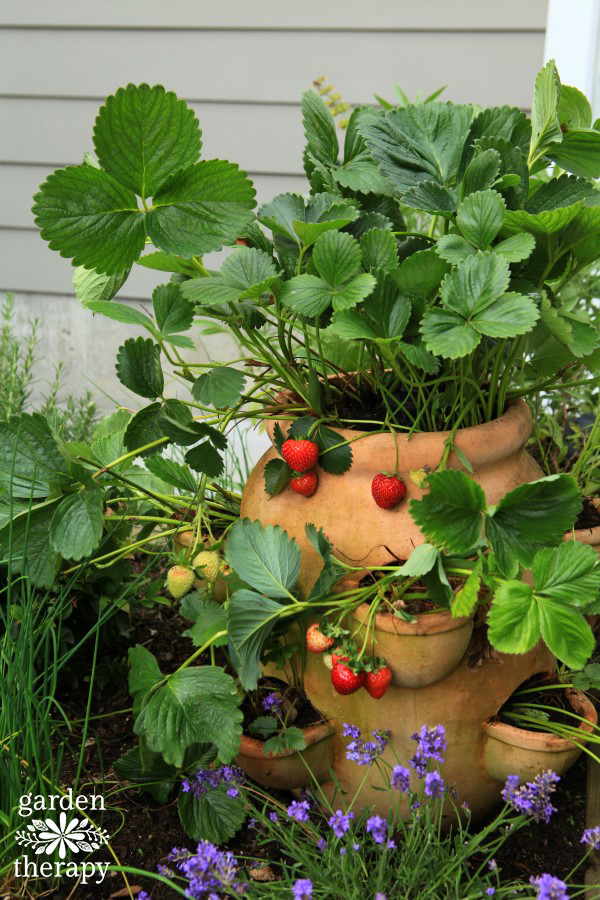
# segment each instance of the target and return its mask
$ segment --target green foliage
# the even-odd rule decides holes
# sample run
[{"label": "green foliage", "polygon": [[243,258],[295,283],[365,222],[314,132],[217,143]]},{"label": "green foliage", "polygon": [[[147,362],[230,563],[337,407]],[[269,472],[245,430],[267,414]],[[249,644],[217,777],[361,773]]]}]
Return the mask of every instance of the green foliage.
[{"label": "green foliage", "polygon": [[[105,275],[121,275],[140,257],[148,236],[161,251],[186,257],[218,249],[225,244],[234,242],[238,233],[249,222],[254,204],[254,191],[250,182],[236,166],[220,160],[198,161],[201,143],[199,126],[192,111],[172,93],[144,84],[120,89],[100,110],[94,129],[94,144],[100,165],[69,166],[50,175],[35,196],[34,213],[43,238],[62,255],[73,259],[73,263]],[[146,201],[150,196],[153,204],[148,208]]]}]

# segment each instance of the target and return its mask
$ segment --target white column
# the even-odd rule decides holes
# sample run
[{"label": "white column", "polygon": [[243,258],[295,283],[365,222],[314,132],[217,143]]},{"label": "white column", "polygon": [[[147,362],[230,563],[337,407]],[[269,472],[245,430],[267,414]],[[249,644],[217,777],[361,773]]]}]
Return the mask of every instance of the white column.
[{"label": "white column", "polygon": [[545,46],[545,62],[554,57],[562,83],[577,87],[589,98],[592,105],[594,119],[600,116],[600,0],[549,0]]}]

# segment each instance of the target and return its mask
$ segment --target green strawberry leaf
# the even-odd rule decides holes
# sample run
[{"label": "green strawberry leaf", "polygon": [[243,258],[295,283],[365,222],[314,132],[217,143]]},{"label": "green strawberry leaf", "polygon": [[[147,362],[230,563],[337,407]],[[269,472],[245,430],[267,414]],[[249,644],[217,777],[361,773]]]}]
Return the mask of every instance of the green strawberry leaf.
[{"label": "green strawberry leaf", "polygon": [[300,572],[300,551],[297,542],[278,526],[262,526],[258,521],[252,522],[246,518],[235,523],[230,532],[226,547],[226,557],[229,564],[239,577],[254,589],[274,598],[288,598]]},{"label": "green strawberry leaf", "polygon": [[207,840],[218,846],[234,837],[246,820],[247,814],[245,807],[238,798],[228,797],[226,785],[221,785],[217,788],[208,790],[204,795],[197,797],[191,792],[180,792],[177,803],[180,820],[185,831],[192,840],[198,841]]},{"label": "green strawberry leaf", "polygon": [[50,539],[55,550],[67,559],[77,561],[90,556],[100,543],[103,532],[104,492],[101,487],[91,483],[82,490],[68,495],[62,498],[54,513],[50,526]]},{"label": "green strawberry leaf", "polygon": [[541,549],[533,558],[532,569],[536,595],[548,597],[572,606],[584,608],[595,600],[600,590],[600,565],[598,565],[598,556],[593,547],[574,541],[567,541],[554,548]]},{"label": "green strawberry leaf", "polygon": [[199,376],[192,386],[192,396],[202,405],[212,405],[216,408],[232,407],[239,402],[245,385],[245,377],[234,368],[225,366],[218,366]]},{"label": "green strawberry leaf", "polygon": [[228,630],[231,644],[237,657],[236,666],[242,687],[247,690],[254,690],[261,675],[260,660],[266,643],[279,618],[289,608],[267,597],[247,589],[239,589],[232,595],[228,608]]},{"label": "green strawberry leaf", "polygon": [[100,165],[109,175],[144,199],[154,196],[172,173],[186,168],[198,160],[201,147],[201,134],[198,122],[192,110],[172,92],[166,92],[162,86],[136,85],[131,84],[109,97],[99,111],[94,128],[94,145]]},{"label": "green strawberry leaf", "polygon": [[461,471],[449,469],[430,475],[428,481],[429,491],[419,500],[410,500],[410,515],[429,541],[449,553],[458,554],[469,552],[481,538],[483,515],[486,505],[484,493],[480,486]]},{"label": "green strawberry leaf", "polygon": [[300,751],[306,748],[306,743],[303,732],[297,726],[290,726],[285,729],[285,731],[270,738],[264,742],[263,751],[265,755],[270,754],[282,754],[288,751]]},{"label": "green strawberry leaf", "polygon": [[281,492],[288,484],[292,474],[292,471],[285,461],[281,459],[272,459],[266,465],[264,469],[264,475],[265,491],[272,496],[274,496]]},{"label": "green strawberry leaf", "polygon": [[0,422],[0,491],[6,494],[7,498],[22,498],[26,500],[47,497],[51,492],[53,487],[68,482],[67,465],[60,452],[53,434],[45,418],[39,413],[22,413],[11,417],[8,421]]},{"label": "green strawberry leaf", "polygon": [[77,299],[86,307],[90,301],[109,301],[116,295],[127,279],[130,269],[111,275],[101,274],[92,269],[87,269],[82,266],[78,266],[73,273],[73,286]]},{"label": "green strawberry leaf", "polygon": [[487,618],[489,640],[494,647],[501,652],[523,654],[532,649],[540,639],[540,617],[531,586],[517,581],[507,581],[502,583],[496,591]]},{"label": "green strawberry leaf", "polygon": [[139,337],[135,339],[128,339],[119,349],[117,356],[116,372],[120,382],[126,387],[138,395],[151,399],[161,396],[164,389],[164,380],[160,360],[160,347],[151,340]]}]

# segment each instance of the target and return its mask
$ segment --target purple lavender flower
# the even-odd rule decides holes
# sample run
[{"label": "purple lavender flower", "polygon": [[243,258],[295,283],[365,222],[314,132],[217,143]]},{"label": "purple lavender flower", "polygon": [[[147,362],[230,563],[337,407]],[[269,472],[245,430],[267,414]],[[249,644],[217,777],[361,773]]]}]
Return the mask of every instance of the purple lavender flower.
[{"label": "purple lavender flower", "polygon": [[210,790],[214,790],[225,784],[230,786],[227,792],[230,796],[237,796],[239,792],[233,793],[228,792],[232,789],[236,791],[239,787],[245,783],[245,776],[241,769],[234,766],[226,766],[200,770],[190,779],[185,779],[182,783],[182,790],[187,793],[199,798],[203,796]]},{"label": "purple lavender flower", "polygon": [[375,740],[367,741],[363,740],[360,736],[360,731],[357,726],[353,726],[344,724],[344,735],[352,737],[351,742],[347,745],[346,752],[347,759],[355,762],[359,765],[371,765],[385,750],[388,742],[390,734],[389,730],[378,729],[370,733]]},{"label": "purple lavender flower", "polygon": [[438,725],[430,729],[426,725],[422,725],[419,733],[414,733],[410,738],[418,743],[417,750],[414,757],[409,761],[420,778],[424,777],[429,760],[436,760],[439,762],[444,762],[444,756],[447,746],[446,732],[442,725]]},{"label": "purple lavender flower", "polygon": [[381,844],[385,843],[387,838],[388,826],[387,821],[380,816],[376,815],[367,819],[366,828],[367,833],[370,833],[376,843]]},{"label": "purple lavender flower", "polygon": [[280,694],[276,692],[271,692],[262,699],[262,706],[265,711],[274,713],[276,714],[281,712],[282,708],[282,699]]},{"label": "purple lavender flower", "polygon": [[555,808],[551,805],[550,798],[555,789],[555,784],[561,779],[554,772],[548,771],[535,776],[534,780],[519,787],[518,776],[514,775],[508,776],[502,794],[504,800],[518,812],[532,817],[535,821],[548,823]]},{"label": "purple lavender flower", "polygon": [[251,830],[257,827],[257,822],[256,818],[250,818],[250,819],[247,824],[247,829]]},{"label": "purple lavender flower", "polygon": [[347,848],[343,846],[342,846],[339,851],[339,852],[341,856],[345,856],[347,853]]},{"label": "purple lavender flower", "polygon": [[351,811],[346,814],[341,810],[337,810],[329,819],[327,824],[331,827],[336,838],[342,838],[349,829],[350,827],[350,822],[354,817],[354,813]]},{"label": "purple lavender flower", "polygon": [[530,877],[530,883],[537,888],[537,896],[538,900],[568,900],[567,886],[563,881],[548,874],[542,874],[540,877]]},{"label": "purple lavender flower", "polygon": [[387,848],[390,849],[396,849],[397,846],[395,841],[392,839],[388,839],[387,844]]},{"label": "purple lavender flower", "polygon": [[293,801],[287,811],[289,816],[295,819],[299,822],[305,822],[309,820],[310,806],[308,802],[304,800],[300,801]]},{"label": "purple lavender flower", "polygon": [[273,811],[269,814],[269,818],[271,822],[276,822],[278,821],[278,817],[277,813]]},{"label": "purple lavender flower", "polygon": [[359,852],[361,848],[361,845],[358,843],[354,843],[353,845],[353,849],[355,852]]},{"label": "purple lavender flower", "polygon": [[594,828],[586,829],[583,833],[581,840],[581,842],[587,844],[591,849],[596,850],[600,849],[600,826],[595,826]]},{"label": "purple lavender flower", "polygon": [[490,871],[497,871],[498,869],[498,865],[495,859],[492,858],[488,863],[488,867]]},{"label": "purple lavender flower", "polygon": [[313,892],[313,885],[310,879],[297,879],[293,887],[293,894],[294,900],[311,900]]},{"label": "purple lavender flower", "polygon": [[375,900],[387,900],[387,895],[382,892],[377,892],[375,896]]},{"label": "purple lavender flower", "polygon": [[150,900],[150,898],[146,891],[141,891],[137,896],[137,900]]},{"label": "purple lavender flower", "polygon": [[496,890],[494,887],[490,887],[486,889],[486,894],[491,897],[492,896],[494,896],[496,892]]},{"label": "purple lavender flower", "polygon": [[327,847],[327,843],[325,839],[324,838],[320,838],[318,842],[317,847],[322,855],[325,851]]},{"label": "purple lavender flower", "polygon": [[426,795],[434,798],[438,798],[443,796],[445,788],[444,782],[440,775],[436,770],[425,774],[425,784],[424,791]]},{"label": "purple lavender flower", "polygon": [[360,738],[360,730],[358,726],[350,724],[344,723],[343,726],[343,737],[350,737],[355,740]]},{"label": "purple lavender flower", "polygon": [[237,880],[238,872],[238,866],[234,856],[230,851],[221,851],[213,844],[208,841],[203,841],[198,844],[195,855],[183,848],[174,848],[168,859],[189,881],[188,889],[185,895],[194,900],[218,896],[218,892],[226,890],[239,894],[244,893],[247,886]]},{"label": "purple lavender flower", "polygon": [[409,792],[409,786],[410,772],[408,768],[396,764],[393,769],[391,781],[392,788],[399,790],[402,792]]}]

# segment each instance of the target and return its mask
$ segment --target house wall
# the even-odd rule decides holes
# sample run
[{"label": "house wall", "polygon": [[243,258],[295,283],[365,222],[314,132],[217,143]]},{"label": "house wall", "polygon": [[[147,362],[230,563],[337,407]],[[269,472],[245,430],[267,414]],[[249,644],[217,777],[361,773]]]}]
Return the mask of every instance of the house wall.
[{"label": "house wall", "polygon": [[[427,93],[447,83],[445,99],[529,107],[534,78],[543,61],[547,0],[506,0],[501,4],[471,0],[327,0],[307,0],[302,4],[232,0],[223,5],[203,0],[102,0],[101,4],[71,0],[2,0],[0,20],[0,289],[16,292],[18,328],[36,315],[42,322],[43,345],[39,371],[41,390],[54,361],[65,361],[69,388],[77,391],[92,381],[99,398],[104,391],[119,401],[123,397],[114,377],[114,353],[124,334],[123,326],[96,318],[80,308],[72,295],[70,263],[49,250],[36,231],[30,210],[32,194],[53,168],[80,161],[90,145],[93,121],[104,97],[128,82],[162,83],[192,104],[201,123],[205,156],[226,158],[239,163],[255,181],[259,203],[284,190],[304,190],[300,94],[323,72],[349,103],[372,103],[374,93],[393,99],[394,81],[413,97],[420,88]],[[140,305],[148,297],[161,275],[138,267],[119,296]],[[212,336],[207,349],[215,358],[232,351],[227,338]]]}]

